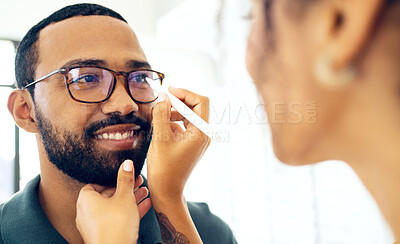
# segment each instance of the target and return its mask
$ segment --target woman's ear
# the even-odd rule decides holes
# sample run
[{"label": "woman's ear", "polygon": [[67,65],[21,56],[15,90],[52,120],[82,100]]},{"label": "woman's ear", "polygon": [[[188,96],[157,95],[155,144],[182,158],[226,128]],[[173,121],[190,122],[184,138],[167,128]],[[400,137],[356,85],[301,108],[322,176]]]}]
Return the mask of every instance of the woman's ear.
[{"label": "woman's ear", "polygon": [[38,133],[38,129],[34,115],[34,111],[33,102],[29,93],[25,90],[14,90],[9,96],[7,105],[9,111],[13,117],[16,124],[21,128],[29,132]]},{"label": "woman's ear", "polygon": [[331,31],[326,44],[322,46],[321,55],[330,55],[331,62],[334,70],[341,70],[352,64],[366,46],[368,42],[371,33],[376,25],[376,20],[386,0],[345,0],[331,0],[329,6],[331,19],[330,23],[331,27]]}]

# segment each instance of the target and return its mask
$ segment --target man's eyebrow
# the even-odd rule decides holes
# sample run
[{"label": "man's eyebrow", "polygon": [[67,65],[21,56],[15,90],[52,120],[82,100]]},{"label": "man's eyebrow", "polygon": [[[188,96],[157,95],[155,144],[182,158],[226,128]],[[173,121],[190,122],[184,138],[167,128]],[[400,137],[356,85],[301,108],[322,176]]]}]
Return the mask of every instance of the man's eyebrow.
[{"label": "man's eyebrow", "polygon": [[[107,67],[108,64],[106,60],[100,59],[75,59],[69,61],[62,66],[62,67],[81,66],[96,66]],[[151,67],[149,63],[145,61],[133,60],[127,60],[125,64],[126,68],[134,70],[137,69],[151,69]]]},{"label": "man's eyebrow", "polygon": [[71,60],[64,64],[62,67],[80,66],[97,66],[106,67],[107,63],[105,60],[99,59],[73,59],[75,60]]},{"label": "man's eyebrow", "polygon": [[126,64],[126,67],[133,70],[138,69],[151,69],[151,67],[149,63],[145,61],[133,60],[127,60],[125,66]]}]

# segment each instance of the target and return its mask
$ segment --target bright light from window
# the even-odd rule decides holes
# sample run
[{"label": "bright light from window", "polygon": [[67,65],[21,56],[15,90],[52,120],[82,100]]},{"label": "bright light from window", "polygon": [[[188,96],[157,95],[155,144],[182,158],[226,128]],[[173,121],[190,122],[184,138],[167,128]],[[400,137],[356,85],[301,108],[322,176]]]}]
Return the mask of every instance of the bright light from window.
[{"label": "bright light from window", "polygon": [[[1,115],[0,126],[3,130],[2,132],[3,138],[9,138],[6,140],[0,140],[0,144],[1,152],[0,156],[3,160],[8,161],[12,161],[14,157],[14,137],[13,122],[7,110],[7,102],[10,89],[4,88],[0,90],[0,101],[1,105],[0,112]],[[0,80],[0,84],[5,85],[9,85],[14,83],[14,47],[12,42],[8,41],[0,41]]]},{"label": "bright light from window", "polygon": [[[12,89],[7,88],[0,88],[0,127],[2,130],[2,140],[0,140],[0,200],[1,202],[7,199],[13,192],[13,163],[15,151],[14,150],[15,139],[14,134],[14,124],[8,111],[7,106],[8,96]],[[12,42],[8,41],[0,41],[0,84],[5,85],[5,84],[9,85],[14,82],[13,74],[14,68],[14,47]]]},{"label": "bright light from window", "polygon": [[6,41],[2,40],[4,41],[0,41],[0,75],[1,73],[0,80],[0,84],[3,85],[11,85],[13,84],[15,80],[14,71],[14,46],[12,42],[10,41]]}]

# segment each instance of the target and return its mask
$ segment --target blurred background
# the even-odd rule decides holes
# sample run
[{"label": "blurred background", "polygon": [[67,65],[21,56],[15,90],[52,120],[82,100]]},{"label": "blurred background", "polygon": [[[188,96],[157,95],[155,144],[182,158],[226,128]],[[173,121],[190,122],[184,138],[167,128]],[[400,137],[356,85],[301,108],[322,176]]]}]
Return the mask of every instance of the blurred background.
[{"label": "blurred background", "polygon": [[[372,198],[353,171],[343,162],[332,161],[304,167],[290,167],[282,164],[273,155],[268,125],[261,101],[245,68],[245,55],[247,34],[251,23],[247,18],[251,7],[251,0],[116,0],[112,1],[86,1],[104,5],[120,13],[129,23],[136,33],[149,61],[154,69],[163,72],[171,85],[185,88],[210,97],[210,123],[220,131],[213,138],[213,142],[193,173],[185,190],[186,200],[207,202],[212,212],[229,224],[239,243],[296,243],[315,244],[324,243],[393,243],[392,234]],[[13,120],[6,108],[7,99],[14,81],[14,49],[25,34],[33,25],[61,7],[81,1],[24,0],[4,1],[0,2],[0,107],[0,125],[4,135],[0,142],[0,202],[6,201],[16,191],[23,188],[27,182],[40,172],[35,136],[15,127]]]}]

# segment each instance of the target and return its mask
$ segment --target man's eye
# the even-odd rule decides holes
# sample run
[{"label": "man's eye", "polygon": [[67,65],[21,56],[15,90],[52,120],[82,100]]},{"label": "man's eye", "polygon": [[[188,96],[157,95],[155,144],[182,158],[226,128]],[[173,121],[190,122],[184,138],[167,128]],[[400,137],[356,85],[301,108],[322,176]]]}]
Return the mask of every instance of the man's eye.
[{"label": "man's eye", "polygon": [[137,75],[133,77],[133,81],[137,83],[144,83],[148,82],[146,80],[147,76],[145,75]]},{"label": "man's eye", "polygon": [[85,75],[73,80],[72,83],[87,83],[98,82],[98,80],[96,76],[92,75]]}]

